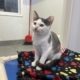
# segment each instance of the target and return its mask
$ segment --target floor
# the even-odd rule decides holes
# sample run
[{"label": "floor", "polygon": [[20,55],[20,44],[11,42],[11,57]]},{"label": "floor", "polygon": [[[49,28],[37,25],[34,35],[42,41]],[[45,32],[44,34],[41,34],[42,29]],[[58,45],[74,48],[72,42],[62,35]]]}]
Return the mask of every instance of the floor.
[{"label": "floor", "polygon": [[3,56],[8,56],[17,54],[17,51],[29,51],[33,50],[33,47],[30,45],[17,44],[15,45],[10,45],[0,46],[0,57]]}]

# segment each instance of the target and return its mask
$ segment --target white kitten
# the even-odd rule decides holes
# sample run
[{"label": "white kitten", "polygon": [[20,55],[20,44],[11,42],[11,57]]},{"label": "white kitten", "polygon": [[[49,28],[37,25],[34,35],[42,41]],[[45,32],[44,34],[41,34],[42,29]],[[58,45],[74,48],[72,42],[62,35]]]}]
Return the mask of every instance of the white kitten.
[{"label": "white kitten", "polygon": [[[35,51],[35,59],[32,63],[32,66],[36,66],[36,62],[39,61],[40,64],[45,64],[47,59],[50,60],[47,62],[53,61],[51,60],[59,59],[61,56],[60,50],[61,46],[60,42],[56,34],[50,30],[51,26],[53,22],[54,18],[53,16],[50,16],[46,19],[40,18],[36,11],[34,11],[33,19],[33,23],[32,27],[33,31],[33,44]],[[36,69],[39,70],[41,70],[41,68],[37,65]]]}]

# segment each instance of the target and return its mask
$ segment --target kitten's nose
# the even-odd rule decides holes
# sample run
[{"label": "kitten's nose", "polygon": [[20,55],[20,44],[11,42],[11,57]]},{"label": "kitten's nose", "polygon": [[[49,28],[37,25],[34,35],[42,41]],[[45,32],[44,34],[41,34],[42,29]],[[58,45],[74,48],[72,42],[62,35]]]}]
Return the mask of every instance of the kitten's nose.
[{"label": "kitten's nose", "polygon": [[39,29],[37,28],[36,26],[35,31]]}]

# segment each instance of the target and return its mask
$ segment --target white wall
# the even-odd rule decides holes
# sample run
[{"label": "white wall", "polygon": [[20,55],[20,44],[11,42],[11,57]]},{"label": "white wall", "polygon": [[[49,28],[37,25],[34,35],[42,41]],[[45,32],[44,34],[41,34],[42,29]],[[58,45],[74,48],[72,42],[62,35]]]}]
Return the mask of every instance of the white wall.
[{"label": "white wall", "polygon": [[28,19],[29,11],[29,7],[28,3],[29,5],[29,0],[22,0],[22,8],[23,6],[22,11],[22,16],[12,16],[0,15],[0,41],[11,40],[15,40],[24,39],[24,37],[27,33],[28,27]]},{"label": "white wall", "polygon": [[[67,21],[66,17],[67,13],[67,11],[66,7],[68,6],[67,4],[67,0],[32,0],[33,2],[32,6],[34,11],[35,9],[39,14],[40,16],[45,18],[52,15],[52,17],[53,15],[55,19],[54,20],[53,27],[52,25],[52,30],[54,31],[61,36],[60,38],[62,42],[64,45],[65,47],[66,41],[65,43],[66,37],[65,37],[67,34],[67,24],[66,26],[67,22],[65,21]],[[27,5],[26,7],[26,2],[28,5],[29,1],[30,0],[22,0],[24,4],[23,3],[22,16],[18,17],[14,16],[4,16],[0,15],[0,41],[11,40],[15,40],[24,39],[24,38],[28,31],[28,19],[29,15],[28,17],[29,13],[28,15],[29,11],[29,6]]]},{"label": "white wall", "polygon": [[70,16],[71,16],[69,22],[69,26],[68,39],[68,45],[67,43],[68,48],[75,51],[80,52],[80,0],[71,0],[72,2],[72,8]]},{"label": "white wall", "polygon": [[[67,6],[66,3],[67,5],[67,0],[33,0],[33,10],[36,10],[39,14],[40,16],[45,18],[49,16],[54,16],[54,22],[52,28],[52,30],[58,34],[60,34],[62,43],[64,43],[64,37],[66,34],[64,34],[64,32],[66,25],[65,27],[66,23],[65,25],[66,19],[66,9],[67,11],[66,6]],[[67,28],[66,27],[66,29],[67,29]],[[64,44],[64,45],[65,45],[66,44]]]}]

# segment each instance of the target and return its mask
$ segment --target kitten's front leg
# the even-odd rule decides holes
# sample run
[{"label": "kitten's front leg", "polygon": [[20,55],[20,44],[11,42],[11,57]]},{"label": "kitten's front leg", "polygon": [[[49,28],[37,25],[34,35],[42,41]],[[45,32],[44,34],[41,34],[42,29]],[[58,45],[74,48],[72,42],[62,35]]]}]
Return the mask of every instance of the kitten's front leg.
[{"label": "kitten's front leg", "polygon": [[39,55],[37,51],[35,49],[35,55],[33,63],[32,61],[32,66],[35,67],[36,65],[37,60],[38,62],[39,56]]},{"label": "kitten's front leg", "polygon": [[[51,46],[50,48],[47,49],[49,50],[46,50],[43,52],[39,62],[41,64],[45,64],[46,59],[47,60],[51,50]],[[41,70],[41,69],[38,65],[36,68],[37,70]]]},{"label": "kitten's front leg", "polygon": [[[39,62],[39,64],[44,64],[47,58],[47,56],[45,52],[43,56],[42,54],[40,61]],[[36,69],[36,70],[40,70],[38,71],[42,70],[41,67],[37,66]]]},{"label": "kitten's front leg", "polygon": [[[39,63],[43,65],[45,64],[45,60],[46,61],[49,54],[47,53],[43,53],[43,55],[42,55],[40,60]],[[37,66],[36,69],[37,70],[42,70],[41,67]]]}]

